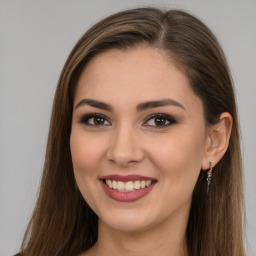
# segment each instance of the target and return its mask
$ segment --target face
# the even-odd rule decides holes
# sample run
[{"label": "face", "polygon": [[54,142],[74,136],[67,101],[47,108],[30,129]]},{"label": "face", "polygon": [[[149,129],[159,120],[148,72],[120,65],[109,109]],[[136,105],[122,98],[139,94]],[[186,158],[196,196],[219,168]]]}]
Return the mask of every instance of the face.
[{"label": "face", "polygon": [[193,190],[200,171],[206,148],[206,129],[203,114],[202,102],[193,92],[185,75],[170,61],[165,58],[164,53],[151,48],[140,47],[135,49],[123,50],[109,50],[93,58],[82,73],[75,94],[70,144],[75,177],[78,187],[86,201],[98,216],[101,223],[112,229],[133,232],[140,231],[155,227],[162,223],[172,223],[187,220]]}]

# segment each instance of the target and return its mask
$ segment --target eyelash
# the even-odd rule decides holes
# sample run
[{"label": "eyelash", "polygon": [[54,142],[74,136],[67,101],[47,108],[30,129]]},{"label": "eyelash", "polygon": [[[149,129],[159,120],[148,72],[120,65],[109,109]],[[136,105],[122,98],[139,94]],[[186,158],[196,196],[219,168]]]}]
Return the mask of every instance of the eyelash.
[{"label": "eyelash", "polygon": [[[148,126],[160,129],[167,127],[176,123],[178,122],[172,116],[162,113],[155,113],[157,114],[153,114],[148,117],[147,118],[145,122],[143,122],[142,126]],[[85,125],[99,128],[105,126],[109,126],[112,124],[111,123],[106,116],[98,113],[91,113],[93,114],[88,114],[81,117],[79,120],[80,123]],[[155,123],[157,118],[159,118],[161,123],[163,120],[164,124],[162,125],[156,125],[156,123]],[[97,118],[102,119],[98,121],[103,121],[104,123],[102,124],[95,124]],[[149,125],[147,124],[150,120],[154,120],[155,125]],[[94,123],[94,124],[91,123],[90,122],[90,118]],[[106,122],[108,122],[108,124],[104,124]],[[165,123],[168,122],[167,124]]]},{"label": "eyelash", "polygon": [[[107,116],[97,113],[91,113],[93,114],[88,114],[81,117],[79,120],[80,123],[88,126],[100,127],[105,126],[110,126],[111,124],[106,117]],[[94,123],[94,124],[89,123],[90,118],[91,119],[94,120],[95,123],[96,119],[97,118],[98,118],[102,120],[106,121],[110,124],[105,125],[107,124],[98,124],[98,125]]]},{"label": "eyelash", "polygon": [[[165,123],[164,125],[159,125],[161,126],[155,125],[149,125],[149,126],[154,127],[158,129],[161,129],[167,127],[176,123],[178,122],[171,116],[167,114],[161,113],[156,113],[158,114],[154,114],[150,115],[142,125],[145,126],[147,126],[147,124],[146,123],[150,121],[152,119],[153,119],[155,123],[157,118],[161,119],[162,122],[162,119]],[[170,123],[166,124],[166,120],[168,122]]]}]

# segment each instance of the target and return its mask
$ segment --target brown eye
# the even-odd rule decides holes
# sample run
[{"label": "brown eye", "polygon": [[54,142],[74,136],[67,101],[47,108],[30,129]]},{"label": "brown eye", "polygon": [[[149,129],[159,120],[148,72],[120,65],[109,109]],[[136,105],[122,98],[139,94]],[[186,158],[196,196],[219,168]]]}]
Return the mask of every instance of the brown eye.
[{"label": "brown eye", "polygon": [[159,126],[163,126],[166,125],[167,121],[168,122],[165,118],[158,117],[157,116],[154,120],[155,125]]},{"label": "brown eye", "polygon": [[175,119],[172,117],[166,114],[162,114],[162,113],[160,114],[155,114],[150,116],[144,124],[143,122],[143,126],[149,126],[159,128],[164,128],[173,124],[176,123]]},{"label": "brown eye", "polygon": [[[105,121],[104,118],[98,117],[94,118],[90,118],[93,120],[93,124],[96,125],[104,125]],[[89,121],[88,123],[90,123]]]},{"label": "brown eye", "polygon": [[100,114],[88,114],[90,115],[86,115],[80,118],[79,122],[85,125],[92,126],[100,126],[98,127],[105,126],[110,126],[111,124],[105,116]]}]

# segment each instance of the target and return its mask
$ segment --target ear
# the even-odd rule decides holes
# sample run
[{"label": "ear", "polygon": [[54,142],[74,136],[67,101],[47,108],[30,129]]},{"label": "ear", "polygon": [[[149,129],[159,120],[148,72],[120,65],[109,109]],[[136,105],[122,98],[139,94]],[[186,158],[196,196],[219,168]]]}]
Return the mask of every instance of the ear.
[{"label": "ear", "polygon": [[225,153],[228,147],[232,126],[232,117],[229,112],[225,112],[220,115],[219,123],[218,121],[218,123],[207,128],[207,133],[205,154],[204,155],[201,168],[205,170],[209,169],[210,165],[210,161],[212,161],[214,166],[219,162]]}]

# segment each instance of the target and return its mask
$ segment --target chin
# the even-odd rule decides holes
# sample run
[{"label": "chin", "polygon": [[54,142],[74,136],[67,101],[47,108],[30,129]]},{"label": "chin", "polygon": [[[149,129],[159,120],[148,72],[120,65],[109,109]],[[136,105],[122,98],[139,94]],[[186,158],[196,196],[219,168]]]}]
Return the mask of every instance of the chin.
[{"label": "chin", "polygon": [[103,214],[102,216],[99,216],[99,221],[105,226],[110,229],[117,230],[115,231],[134,233],[142,232],[148,229],[153,226],[154,226],[154,219],[152,215],[147,217],[148,214],[144,213],[139,213],[136,211],[130,211],[126,209],[124,210],[120,210],[115,213],[112,212],[108,215]]}]

